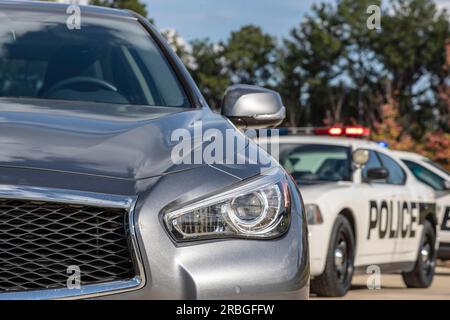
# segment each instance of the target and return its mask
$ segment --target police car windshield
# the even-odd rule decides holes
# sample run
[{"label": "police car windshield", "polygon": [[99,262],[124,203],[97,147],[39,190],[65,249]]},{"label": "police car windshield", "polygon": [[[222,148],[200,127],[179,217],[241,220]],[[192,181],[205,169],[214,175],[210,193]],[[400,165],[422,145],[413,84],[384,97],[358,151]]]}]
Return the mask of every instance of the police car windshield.
[{"label": "police car windshield", "polygon": [[287,171],[293,176],[296,181],[326,181],[330,182],[337,181],[351,181],[351,173],[350,148],[337,146],[304,144],[305,145],[293,144],[280,144],[280,161]]},{"label": "police car windshield", "polygon": [[82,13],[79,25],[68,23],[69,15],[62,13],[31,11],[3,10],[0,14],[0,97],[66,100],[71,100],[117,104],[124,104],[175,107],[189,107],[188,99],[173,71],[155,42],[143,27],[135,20],[122,17],[92,16]]}]

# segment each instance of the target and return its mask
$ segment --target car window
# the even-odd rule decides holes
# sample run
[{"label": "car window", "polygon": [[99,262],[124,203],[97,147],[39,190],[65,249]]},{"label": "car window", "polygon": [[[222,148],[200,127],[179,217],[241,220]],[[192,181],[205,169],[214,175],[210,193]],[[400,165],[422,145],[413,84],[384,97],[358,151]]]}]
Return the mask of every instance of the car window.
[{"label": "car window", "polygon": [[388,156],[382,153],[378,153],[379,156],[383,164],[384,168],[386,168],[389,172],[389,176],[387,180],[387,184],[401,185],[405,183],[406,179],[406,175],[405,173],[399,164],[394,160]]},{"label": "car window", "polygon": [[428,159],[427,160],[423,160],[427,163],[432,166],[436,169],[443,173],[449,177],[450,177],[450,173],[445,168],[438,164]]},{"label": "car window", "polygon": [[431,171],[422,166],[415,162],[407,160],[403,160],[403,161],[411,171],[418,180],[426,184],[431,187],[435,190],[441,191],[445,189],[445,184],[444,179],[440,177]]},{"label": "car window", "polygon": [[75,100],[124,104],[178,107],[189,107],[188,99],[173,70],[155,42],[143,27],[134,19],[113,18],[85,15],[81,21],[81,30],[69,30],[66,24],[67,15],[27,11],[5,10],[0,13],[0,97],[13,97],[44,99]]},{"label": "car window", "polygon": [[[369,169],[376,168],[382,168],[383,166],[376,152],[369,150],[369,159],[367,163],[364,166],[362,170],[362,174],[363,180],[367,180],[367,173]],[[383,180],[378,180],[375,182],[380,183],[386,182]]]},{"label": "car window", "polygon": [[280,144],[280,162],[293,177],[298,181],[351,181],[351,176],[350,149],[346,147],[323,145],[314,145],[284,144]]}]

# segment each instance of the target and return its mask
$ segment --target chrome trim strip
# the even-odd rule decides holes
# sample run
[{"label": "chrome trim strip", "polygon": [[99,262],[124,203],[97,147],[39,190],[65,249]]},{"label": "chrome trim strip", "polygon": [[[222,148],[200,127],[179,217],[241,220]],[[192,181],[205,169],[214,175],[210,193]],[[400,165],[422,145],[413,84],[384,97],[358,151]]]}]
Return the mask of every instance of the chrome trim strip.
[{"label": "chrome trim strip", "polygon": [[131,197],[104,194],[78,191],[70,190],[47,188],[4,185],[0,185],[0,197],[11,199],[15,199],[43,201],[63,203],[85,205],[101,207],[131,209],[132,204],[135,199]]},{"label": "chrome trim strip", "polygon": [[111,208],[119,208],[124,209],[128,212],[129,220],[129,231],[131,240],[132,252],[131,252],[136,272],[135,278],[130,279],[104,283],[86,285],[78,289],[72,289],[66,288],[35,290],[16,292],[8,292],[0,293],[0,300],[14,300],[67,299],[78,299],[91,298],[137,290],[143,287],[146,281],[144,268],[138,246],[137,235],[134,220],[135,208],[137,197],[110,195],[98,193],[59,189],[34,187],[0,185],[0,198],[36,201],[54,202]]}]

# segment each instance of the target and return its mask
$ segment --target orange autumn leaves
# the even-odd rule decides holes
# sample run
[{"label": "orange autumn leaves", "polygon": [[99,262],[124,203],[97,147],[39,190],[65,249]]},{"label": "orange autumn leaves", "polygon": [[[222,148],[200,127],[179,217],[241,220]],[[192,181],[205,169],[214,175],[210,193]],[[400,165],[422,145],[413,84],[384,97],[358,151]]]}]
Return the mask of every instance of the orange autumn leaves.
[{"label": "orange autumn leaves", "polygon": [[448,169],[450,169],[450,134],[446,133],[441,130],[433,131],[429,131],[423,135],[420,140],[413,139],[404,126],[400,124],[400,118],[398,108],[395,103],[391,101],[381,107],[381,121],[375,123],[373,132],[372,139],[378,141],[386,141],[392,149],[414,152],[421,154],[439,163]]}]

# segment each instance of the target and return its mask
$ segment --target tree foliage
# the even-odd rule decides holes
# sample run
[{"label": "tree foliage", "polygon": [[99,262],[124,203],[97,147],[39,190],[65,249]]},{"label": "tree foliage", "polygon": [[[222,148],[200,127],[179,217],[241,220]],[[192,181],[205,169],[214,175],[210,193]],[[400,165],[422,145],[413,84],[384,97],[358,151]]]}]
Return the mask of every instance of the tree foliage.
[{"label": "tree foliage", "polygon": [[275,39],[269,35],[264,33],[261,28],[251,25],[247,25],[232,33],[226,42],[213,43],[209,39],[193,40],[188,46],[179,44],[183,42],[163,31],[163,33],[175,51],[185,63],[202,91],[206,99],[214,109],[218,107],[224,92],[229,85],[236,83],[252,84],[269,87],[276,85],[277,65],[276,67],[277,48]]},{"label": "tree foliage", "polygon": [[276,59],[276,43],[274,38],[267,34],[263,33],[260,27],[251,25],[247,25],[242,27],[237,31],[232,32],[225,47],[224,56],[232,83],[242,83],[259,85],[264,86],[270,85],[270,81],[274,74],[273,66]]},{"label": "tree foliage", "polygon": [[368,0],[339,0],[334,4],[321,4],[313,7],[311,15],[307,16],[301,24],[293,29],[280,50],[279,64],[282,71],[282,79],[278,87],[288,108],[289,124],[294,125],[363,124],[372,128],[375,133],[372,138],[386,140],[395,148],[413,150],[427,154],[445,165],[449,165],[450,91],[448,85],[449,59],[449,16],[444,12],[439,12],[432,0],[393,0],[382,13],[380,30],[370,30],[366,27],[367,15],[366,10],[369,5],[376,4],[380,5],[380,1]]},{"label": "tree foliage", "polygon": [[194,79],[201,89],[206,99],[211,107],[215,108],[219,107],[222,96],[226,89],[231,83],[225,64],[224,53],[225,48],[223,44],[213,44],[207,39],[202,40],[196,40],[191,43],[192,47],[192,56],[195,57],[195,63],[193,68],[191,69]]}]

